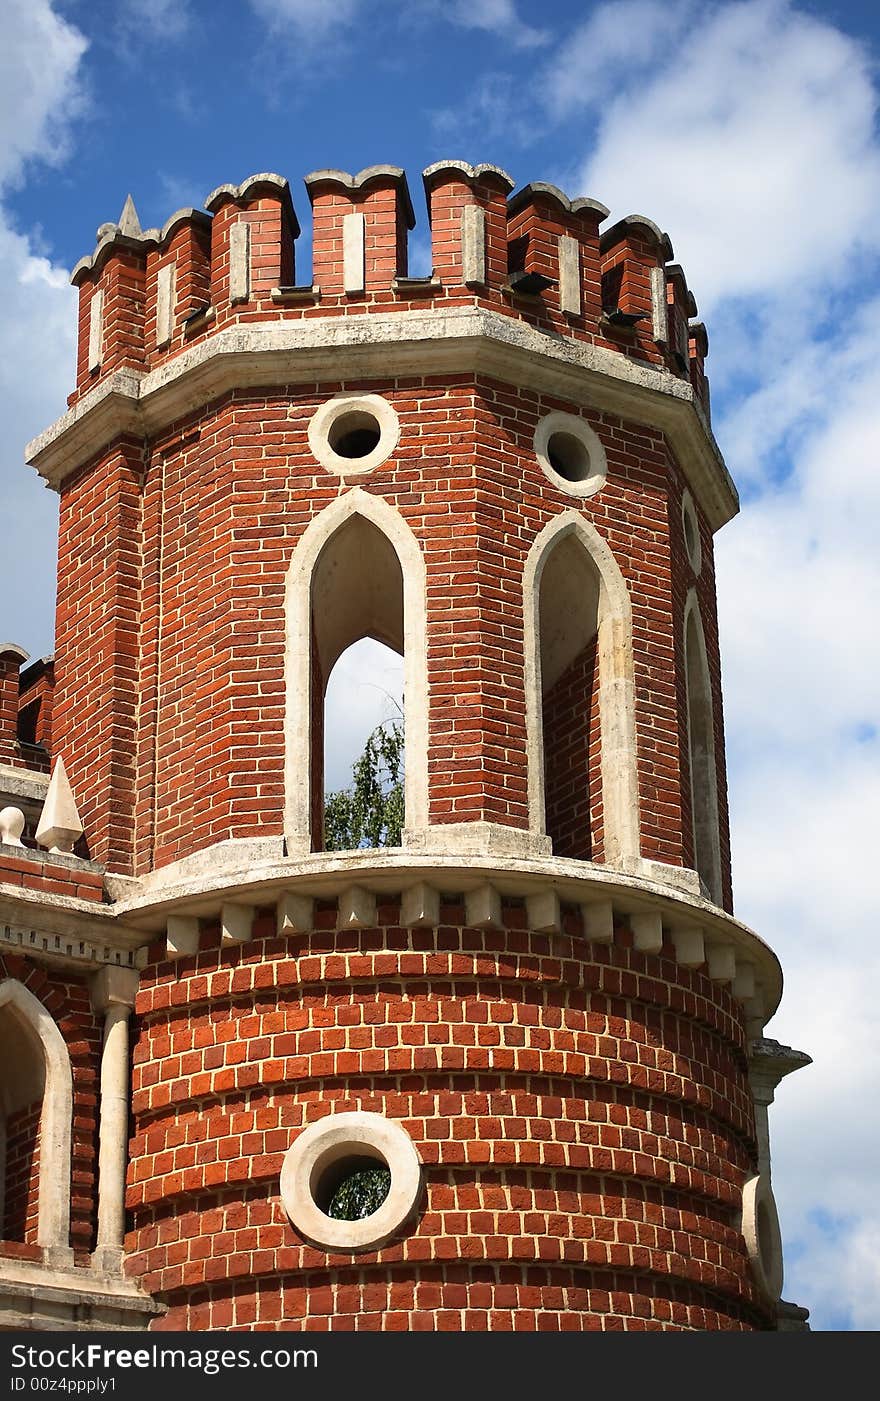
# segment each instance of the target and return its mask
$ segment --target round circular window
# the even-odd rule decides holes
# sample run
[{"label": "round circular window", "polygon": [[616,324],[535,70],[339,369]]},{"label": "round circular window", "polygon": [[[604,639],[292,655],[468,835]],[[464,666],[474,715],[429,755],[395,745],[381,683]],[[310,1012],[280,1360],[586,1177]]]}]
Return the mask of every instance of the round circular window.
[{"label": "round circular window", "polygon": [[702,563],[699,525],[693,500],[689,492],[685,491],[682,500],[682,522],[685,547],[690,565],[695,575],[699,575]]},{"label": "round circular window", "polygon": [[310,1242],[329,1251],[363,1251],[377,1249],[399,1231],[416,1210],[421,1190],[421,1164],[412,1141],[402,1126],[375,1113],[353,1112],[330,1115],[306,1127],[288,1151],[283,1162],[280,1187],[283,1206],[293,1226]]},{"label": "round circular window", "polygon": [[341,394],[321,405],[311,418],[308,429],[308,439],[312,453],[325,468],[340,475],[369,472],[386,460],[394,451],[399,440],[400,427],[398,417],[390,402],[377,395]]},{"label": "round circular window", "polygon": [[534,437],[534,449],[543,471],[554,486],[568,494],[587,497],[599,491],[605,482],[607,474],[607,459],[602,443],[591,427],[581,417],[561,412],[554,412],[539,420]]},{"label": "round circular window", "polygon": [[754,1279],[759,1289],[771,1300],[779,1300],[783,1281],[783,1264],[782,1241],[775,1201],[768,1181],[762,1175],[756,1175],[746,1181],[743,1188],[742,1230]]}]

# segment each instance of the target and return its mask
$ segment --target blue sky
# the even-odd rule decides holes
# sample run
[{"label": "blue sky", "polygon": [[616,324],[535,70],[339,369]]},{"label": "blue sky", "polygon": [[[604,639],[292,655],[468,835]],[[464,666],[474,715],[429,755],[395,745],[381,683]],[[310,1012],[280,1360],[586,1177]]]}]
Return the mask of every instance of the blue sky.
[{"label": "blue sky", "polygon": [[[74,300],[65,275],[132,191],[145,227],[260,169],[287,175],[303,225],[309,209],[301,177],[314,168],[393,163],[407,168],[416,208],[414,270],[428,270],[421,169],[442,156],[503,165],[519,183],[540,178],[603,201],[615,215],[643,212],[668,229],[708,327],[715,429],[745,506],[717,540],[737,909],[781,954],[787,994],[768,1032],[814,1055],[815,1065],[781,1084],[771,1116],[775,1185],[787,1247],[786,1297],[812,1307],[814,1327],[875,1330],[880,1324],[880,1219],[875,1182],[880,1153],[877,1069],[878,904],[874,874],[880,788],[880,551],[880,358],[876,353],[880,290],[880,138],[877,123],[880,12],[875,4],[736,0],[296,0],[5,0],[0,13],[0,398],[5,426],[0,443],[0,634],[39,656],[52,648],[55,501],[22,463],[22,444],[60,414],[73,380]],[[357,738],[355,707],[338,699],[337,728]],[[394,688],[374,655],[370,681]],[[297,273],[308,278],[307,237]]]}]

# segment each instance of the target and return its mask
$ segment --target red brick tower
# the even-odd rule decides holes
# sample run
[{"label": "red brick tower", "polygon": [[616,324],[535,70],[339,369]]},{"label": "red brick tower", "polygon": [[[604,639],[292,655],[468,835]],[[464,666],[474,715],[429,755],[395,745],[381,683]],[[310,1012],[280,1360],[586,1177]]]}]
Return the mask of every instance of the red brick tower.
[{"label": "red brick tower", "polygon": [[[761,1038],[782,991],[772,951],[732,916],[712,534],[737,511],[737,497],[709,427],[706,337],[667,237],[641,215],[599,229],[608,211],[536,182],[511,196],[512,181],[497,167],[441,162],[424,173],[432,233],[433,275],[407,277],[407,233],[414,216],[403,171],[379,165],[352,176],[317,171],[305,180],[313,209],[313,283],[296,284],[294,246],[299,229],[287,182],[270,173],[215,193],[144,233],[130,204],[72,276],[81,293],[77,383],[66,414],[28,455],[62,500],[51,735],[36,743],[34,679],[24,689],[30,740],[6,724],[7,766],[44,788],[47,749],[64,760],[41,814],[48,856],[8,842],[0,858],[21,879],[6,904],[40,934],[0,969],[0,1039],[4,987],[67,977],[57,994],[62,1040],[85,1064],[101,1152],[81,1161],[80,1254],[16,1225],[30,1272],[35,1327],[50,1295],[79,1272],[106,1305],[155,1314],[154,1328],[569,1329],[773,1329],[804,1317],[780,1302],[781,1252],[770,1184],[765,1111],[776,1082],[806,1058]],[[321,848],[324,690],[335,662],[350,643],[372,636],[402,653],[405,678],[406,820],[401,848],[326,853]],[[58,1104],[56,1072],[34,1051],[35,1082],[8,1096],[7,1139]],[[330,1215],[330,1198],[365,1163],[379,1169],[385,1195],[363,1219]],[[65,996],[104,1020],[103,1047],[64,1029]],[[7,1220],[28,1214],[19,1183]]]}]

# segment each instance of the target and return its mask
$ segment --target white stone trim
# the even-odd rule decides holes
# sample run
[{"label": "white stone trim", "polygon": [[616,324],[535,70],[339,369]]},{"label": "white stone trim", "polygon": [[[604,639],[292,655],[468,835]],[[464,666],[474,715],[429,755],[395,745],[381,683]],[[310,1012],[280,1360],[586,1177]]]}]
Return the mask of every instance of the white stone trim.
[{"label": "white stone trim", "polygon": [[691,493],[686,489],[682,497],[681,509],[682,521],[682,533],[687,557],[692,570],[695,576],[700,576],[702,565],[702,550],[698,518]]},{"label": "white stone trim", "polygon": [[562,337],[554,338],[534,327],[487,308],[468,306],[452,310],[427,309],[346,317],[236,324],[219,330],[147,373],[116,370],[95,386],[49,428],[27,445],[26,458],[53,488],[122,432],[153,437],[171,422],[231,390],[380,376],[384,378],[444,373],[477,373],[663,430],[713,531],[737,514],[739,500],[701,404],[689,381],[610,349]]},{"label": "white stone trim", "polygon": [[716,757],[714,739],[714,710],[706,645],[696,591],[692,588],[688,593],[684,610],[683,635],[691,800],[695,866],[711,900],[719,906],[722,902],[722,875]]},{"label": "white stone trim", "polygon": [[307,852],[311,845],[311,779],[312,757],[311,726],[311,598],[314,569],[324,545],[353,515],[360,515],[383,533],[394,549],[401,568],[404,598],[405,846],[410,832],[418,833],[428,825],[428,692],[426,634],[426,589],[424,557],[416,537],[399,512],[385,500],[355,487],[330,505],[309,523],[294,551],[287,577],[285,671],[286,693],[285,736],[285,830],[288,852]]},{"label": "white stone trim", "polygon": [[342,222],[343,252],[343,272],[344,292],[349,295],[359,295],[365,291],[365,215],[356,211],[344,216]]},{"label": "white stone trim", "polygon": [[[323,403],[313,415],[308,425],[308,442],[313,455],[327,470],[339,476],[360,475],[370,472],[387,460],[396,449],[400,435],[400,424],[396,411],[387,399],[375,394],[340,393]],[[330,444],[332,429],[339,419],[352,414],[365,414],[375,419],[379,432],[379,441],[370,453],[358,458],[348,458],[337,453]]]},{"label": "white stone trim", "polygon": [[580,245],[578,240],[570,235],[560,235],[558,241],[559,283],[560,310],[567,316],[581,316],[582,302],[580,267]]},{"label": "white stone trim", "polygon": [[230,225],[229,234],[229,292],[230,302],[234,304],[247,301],[250,297],[251,285],[251,241],[250,224],[243,219]]},{"label": "white stone trim", "polygon": [[783,1257],[782,1240],[776,1204],[767,1174],[750,1177],[743,1186],[742,1205],[742,1232],[746,1245],[753,1277],[760,1291],[770,1300],[777,1301],[781,1296],[783,1284]]},{"label": "white stone trim", "polygon": [[481,205],[470,204],[463,207],[461,214],[461,235],[462,281],[467,286],[484,286],[486,282],[485,211]]},{"label": "white stone trim", "polygon": [[[422,1184],[420,1159],[411,1139],[400,1124],[375,1113],[356,1111],[331,1114],[305,1127],[284,1157],[280,1185],[282,1204],[294,1228],[311,1243],[328,1251],[353,1252],[378,1249],[404,1226],[418,1207]],[[322,1211],[314,1198],[322,1175],[337,1162],[348,1157],[372,1157],[389,1168],[392,1180],[387,1198],[371,1216],[355,1222],[333,1220]]]},{"label": "white stone trim", "polygon": [[[540,419],[535,430],[533,446],[540,466],[550,482],[559,490],[573,496],[587,498],[597,494],[605,484],[607,477],[607,459],[604,447],[598,436],[586,421],[578,416],[560,411],[554,411]],[[552,466],[548,451],[551,438],[558,433],[565,434],[577,440],[586,454],[590,468],[581,480],[570,480],[562,475]]]},{"label": "white stone trim", "polygon": [[659,954],[663,944],[663,936],[662,917],[659,911],[647,911],[631,915],[630,925],[633,936],[634,947],[643,953]]},{"label": "white stone trim", "polygon": [[0,1007],[6,1006],[35,1033],[41,1043],[45,1065],[45,1084],[41,1117],[38,1226],[38,1244],[65,1252],[69,1250],[71,1164],[72,1076],[69,1053],[57,1024],[43,1005],[19,981],[8,979],[0,983]]},{"label": "white stone trim", "polygon": [[525,680],[530,831],[542,835],[546,834],[540,634],[540,590],[543,571],[554,547],[573,534],[589,556],[599,576],[598,633],[599,690],[598,695],[601,735],[601,762],[606,864],[611,867],[640,858],[639,810],[631,607],[628,589],[613,554],[592,523],[570,508],[549,522],[538,535],[529,554],[524,571],[524,614]]},{"label": "white stone trim", "polygon": [[652,327],[654,340],[661,344],[665,344],[668,340],[668,308],[666,282],[666,273],[664,267],[656,266],[651,269],[652,318]]},{"label": "white stone trim", "polygon": [[584,937],[587,941],[611,945],[614,941],[614,909],[612,900],[600,900],[580,903]]},{"label": "white stone trim", "polygon": [[89,306],[88,370],[93,372],[99,369],[103,358],[104,322],[104,292],[102,288],[94,289]]},{"label": "white stone trim", "polygon": [[170,340],[173,332],[176,306],[176,263],[170,262],[159,268],[157,276],[156,344],[158,349],[166,346]]}]

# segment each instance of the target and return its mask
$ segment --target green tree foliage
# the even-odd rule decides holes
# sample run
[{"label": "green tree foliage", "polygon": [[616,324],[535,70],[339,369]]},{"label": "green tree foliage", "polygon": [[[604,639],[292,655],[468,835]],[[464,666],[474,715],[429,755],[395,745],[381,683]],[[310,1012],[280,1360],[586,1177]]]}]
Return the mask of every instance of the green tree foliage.
[{"label": "green tree foliage", "polygon": [[355,1166],[341,1181],[334,1192],[326,1213],[330,1218],[346,1221],[355,1221],[367,1218],[379,1208],[388,1196],[391,1183],[390,1170],[372,1163]]},{"label": "green tree foliage", "polygon": [[403,769],[404,755],[404,735],[402,723],[392,720],[379,725],[369,737],[361,755],[354,765],[352,783],[348,788],[325,795],[324,850],[350,850],[401,845],[404,816]]}]

